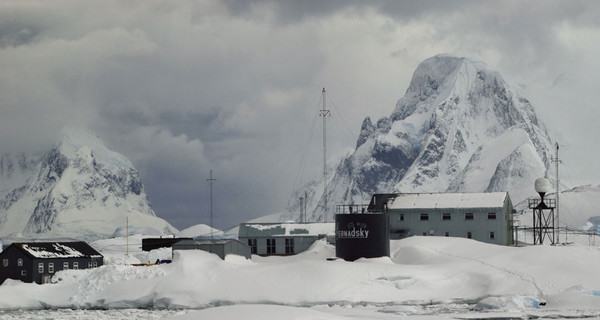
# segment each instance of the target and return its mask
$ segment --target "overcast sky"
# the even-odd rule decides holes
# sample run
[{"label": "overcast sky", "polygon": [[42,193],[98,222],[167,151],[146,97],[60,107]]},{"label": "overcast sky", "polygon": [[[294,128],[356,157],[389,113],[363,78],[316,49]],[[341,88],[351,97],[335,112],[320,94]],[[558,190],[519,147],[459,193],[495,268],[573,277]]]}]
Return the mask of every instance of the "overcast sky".
[{"label": "overcast sky", "polygon": [[408,86],[412,73],[422,60],[441,53],[467,57],[484,62],[522,90],[546,124],[552,136],[562,145],[564,180],[574,183],[600,183],[599,146],[600,54],[600,1],[197,1],[0,1],[0,153],[33,152],[48,149],[65,125],[87,126],[110,147],[128,157],[139,171],[156,213],[180,229],[209,221],[209,170],[214,171],[214,207],[216,227],[225,228],[253,218],[283,210],[295,188],[320,175],[321,123],[318,114],[321,87],[326,87],[329,110],[328,159],[332,163],[354,147],[362,120],[369,115],[374,121],[390,114]]}]

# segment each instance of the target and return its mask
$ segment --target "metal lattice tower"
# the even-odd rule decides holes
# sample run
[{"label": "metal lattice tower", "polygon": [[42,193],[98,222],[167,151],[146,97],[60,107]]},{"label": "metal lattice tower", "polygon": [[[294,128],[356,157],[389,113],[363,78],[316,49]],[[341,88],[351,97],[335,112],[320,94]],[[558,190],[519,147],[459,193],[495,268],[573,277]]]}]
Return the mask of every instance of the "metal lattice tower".
[{"label": "metal lattice tower", "polygon": [[210,178],[205,180],[208,181],[210,185],[210,229],[211,227],[210,234],[210,238],[213,239],[213,183],[218,180],[213,178],[212,169],[210,171]]},{"label": "metal lattice tower", "polygon": [[555,229],[556,221],[554,211],[556,207],[555,199],[549,199],[544,197],[551,189],[551,182],[545,178],[540,178],[535,181],[536,190],[539,194],[540,198],[529,199],[528,203],[528,207],[533,210],[533,228],[534,244],[542,244],[546,238],[550,241],[552,245],[557,244],[556,227]]},{"label": "metal lattice tower", "polygon": [[326,110],[326,91],[324,87],[322,90],[322,94],[323,106],[321,111],[320,109],[320,115],[323,119],[323,169],[324,197],[324,209],[325,209],[323,222],[327,222],[328,205],[327,182],[327,176],[326,153],[326,120],[327,116],[330,116],[330,110]]},{"label": "metal lattice tower", "polygon": [[560,231],[559,210],[559,188],[560,184],[559,173],[559,165],[561,162],[558,155],[559,150],[559,146],[558,141],[555,145],[556,149],[555,150],[555,157],[552,158],[552,162],[556,163],[555,164],[556,182],[556,198],[555,196],[556,202],[556,223],[557,233],[556,242],[560,244],[559,237]]}]

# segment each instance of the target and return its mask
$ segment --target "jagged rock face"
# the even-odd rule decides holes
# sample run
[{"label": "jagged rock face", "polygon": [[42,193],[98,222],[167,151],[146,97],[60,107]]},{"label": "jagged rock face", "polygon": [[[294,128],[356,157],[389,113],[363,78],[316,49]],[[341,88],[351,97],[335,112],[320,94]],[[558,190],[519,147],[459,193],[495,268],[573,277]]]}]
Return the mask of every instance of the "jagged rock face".
[{"label": "jagged rock face", "polygon": [[24,185],[7,193],[0,202],[0,236],[47,237],[71,237],[81,239],[87,239],[111,236],[117,228],[124,226],[128,217],[132,226],[141,227],[153,227],[165,233],[172,233],[177,231],[165,221],[157,217],[152,209],[137,171],[126,158],[107,149],[99,139],[86,132],[77,132],[66,135],[61,144],[44,154],[30,174]]},{"label": "jagged rock face", "polygon": [[[498,73],[487,69],[486,65],[463,58],[444,56],[437,56],[426,60],[417,68],[405,95],[397,102],[396,107],[389,117],[381,118],[375,126],[368,117],[364,120],[354,153],[343,159],[329,182],[328,195],[329,202],[335,204],[366,203],[373,193],[404,192],[463,192],[508,191],[515,202],[533,193],[533,180],[546,174],[550,159],[551,143],[545,128],[540,122],[528,100],[517,95]],[[322,197],[313,200],[313,206],[322,201]]]}]

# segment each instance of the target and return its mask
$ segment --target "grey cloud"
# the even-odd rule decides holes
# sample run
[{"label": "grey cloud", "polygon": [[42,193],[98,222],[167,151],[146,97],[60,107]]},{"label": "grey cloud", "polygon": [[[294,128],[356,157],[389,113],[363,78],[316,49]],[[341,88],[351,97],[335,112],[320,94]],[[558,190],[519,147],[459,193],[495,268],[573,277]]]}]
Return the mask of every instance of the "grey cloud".
[{"label": "grey cloud", "polygon": [[[165,1],[135,1],[81,2],[65,0],[52,2],[34,1],[29,4],[0,4],[0,131],[0,153],[21,149],[40,150],[52,143],[65,123],[91,127],[112,148],[130,158],[138,168],[157,213],[181,228],[208,221],[208,171],[213,169],[218,180],[214,189],[218,228],[282,210],[294,185],[298,186],[320,170],[320,140],[316,135],[309,144],[313,149],[305,151],[310,129],[315,122],[315,114],[321,86],[327,87],[343,115],[330,120],[330,154],[333,159],[356,143],[351,130],[357,131],[364,116],[388,115],[406,88],[416,64],[431,56],[443,52],[483,60],[505,74],[535,88],[540,77],[550,83],[564,71],[576,79],[586,68],[572,69],[579,57],[557,39],[556,30],[565,22],[577,28],[597,29],[599,5],[586,1],[492,2],[470,1]],[[297,178],[304,151],[312,155],[304,178]],[[590,75],[590,82],[599,81]]]}]

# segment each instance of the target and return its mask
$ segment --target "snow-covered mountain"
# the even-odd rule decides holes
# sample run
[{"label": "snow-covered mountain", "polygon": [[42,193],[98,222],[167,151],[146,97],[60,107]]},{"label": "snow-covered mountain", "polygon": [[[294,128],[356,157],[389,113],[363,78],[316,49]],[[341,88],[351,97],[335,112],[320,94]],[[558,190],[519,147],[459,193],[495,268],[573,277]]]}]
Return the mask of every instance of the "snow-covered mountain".
[{"label": "snow-covered mountain", "polygon": [[[343,159],[337,166],[328,183],[329,220],[333,218],[334,204],[367,203],[373,193],[402,192],[460,192],[509,191],[511,197],[515,203],[535,194],[533,187],[535,179],[546,176],[551,159],[552,144],[545,127],[538,118],[530,102],[515,91],[502,77],[499,73],[491,70],[482,63],[463,58],[441,55],[423,61],[415,71],[406,93],[397,103],[391,115],[374,122],[369,118],[364,119],[354,152]],[[313,213],[312,220],[321,220],[323,215],[323,186],[318,184],[309,188],[308,213]],[[299,210],[294,205],[299,195],[293,195],[287,219],[296,216]]]},{"label": "snow-covered mountain", "polygon": [[127,219],[131,227],[151,227],[163,233],[171,234],[177,231],[166,221],[157,217],[152,209],[137,171],[129,160],[122,155],[109,150],[104,143],[91,133],[83,130],[67,129],[61,142],[39,157],[15,156],[3,156],[0,161],[0,237],[49,238],[66,238],[89,239],[112,236],[116,229],[125,226]]}]

